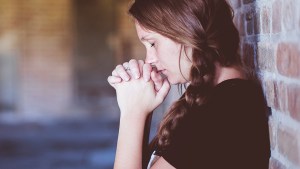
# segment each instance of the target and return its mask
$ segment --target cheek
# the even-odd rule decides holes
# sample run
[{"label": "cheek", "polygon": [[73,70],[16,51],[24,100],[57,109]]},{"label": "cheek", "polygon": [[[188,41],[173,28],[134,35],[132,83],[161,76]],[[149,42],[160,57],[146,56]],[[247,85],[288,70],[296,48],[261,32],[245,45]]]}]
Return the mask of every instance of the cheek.
[{"label": "cheek", "polygon": [[157,52],[157,56],[160,63],[163,67],[168,69],[168,68],[172,67],[173,63],[174,65],[174,59],[175,61],[174,55],[173,53],[169,51],[164,49],[165,50],[158,50]]},{"label": "cheek", "polygon": [[168,39],[165,39],[163,42],[158,44],[156,50],[156,56],[163,68],[167,69],[169,72],[178,73],[179,69],[179,60],[181,45],[174,42]]}]

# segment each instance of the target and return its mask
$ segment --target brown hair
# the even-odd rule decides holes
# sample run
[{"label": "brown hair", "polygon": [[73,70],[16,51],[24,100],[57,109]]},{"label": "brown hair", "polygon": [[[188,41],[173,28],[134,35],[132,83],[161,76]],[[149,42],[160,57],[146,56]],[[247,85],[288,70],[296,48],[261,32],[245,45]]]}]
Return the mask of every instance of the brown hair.
[{"label": "brown hair", "polygon": [[199,106],[205,103],[208,95],[213,87],[213,82],[215,75],[215,62],[218,62],[222,66],[240,65],[241,62],[238,54],[239,42],[239,35],[237,30],[232,21],[233,16],[233,12],[229,4],[224,0],[135,0],[128,12],[137,20],[137,22],[147,29],[151,30],[169,38],[181,44],[185,47],[187,46],[192,47],[193,51],[192,58],[192,66],[190,72],[190,84],[181,98],[173,104],[161,123],[156,136],[152,142],[157,145],[160,150],[163,150],[171,143],[172,133],[182,118],[195,106]]}]

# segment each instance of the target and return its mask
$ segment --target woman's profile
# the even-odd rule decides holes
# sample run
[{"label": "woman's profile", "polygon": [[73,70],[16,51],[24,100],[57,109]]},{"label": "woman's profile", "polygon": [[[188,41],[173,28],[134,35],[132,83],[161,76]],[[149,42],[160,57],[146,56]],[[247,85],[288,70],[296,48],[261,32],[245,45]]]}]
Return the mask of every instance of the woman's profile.
[{"label": "woman's profile", "polygon": [[[119,107],[121,112],[119,134],[114,169],[139,169],[143,168],[160,169],[176,168],[181,169],[268,169],[270,153],[270,147],[268,125],[268,118],[263,94],[259,83],[249,78],[238,53],[239,43],[239,34],[233,22],[233,12],[226,0],[135,0],[130,7],[129,14],[133,17],[139,39],[145,45],[146,51],[145,61],[131,60],[116,67],[108,78],[110,85],[115,88]],[[143,153],[143,143],[144,133],[147,117],[163,102],[169,91],[171,84],[185,84],[187,88],[180,98],[169,108],[160,124],[156,135],[149,146],[148,151]],[[147,158],[147,165],[143,164],[143,157]]]}]

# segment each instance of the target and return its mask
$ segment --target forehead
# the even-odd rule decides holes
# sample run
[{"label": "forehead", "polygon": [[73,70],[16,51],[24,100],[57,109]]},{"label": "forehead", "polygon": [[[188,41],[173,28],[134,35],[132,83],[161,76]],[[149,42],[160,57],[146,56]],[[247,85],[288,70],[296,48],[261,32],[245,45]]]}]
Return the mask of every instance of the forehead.
[{"label": "forehead", "polygon": [[142,26],[137,22],[135,22],[135,25],[138,36],[140,39],[150,36],[158,36],[159,34],[153,31],[147,29]]}]

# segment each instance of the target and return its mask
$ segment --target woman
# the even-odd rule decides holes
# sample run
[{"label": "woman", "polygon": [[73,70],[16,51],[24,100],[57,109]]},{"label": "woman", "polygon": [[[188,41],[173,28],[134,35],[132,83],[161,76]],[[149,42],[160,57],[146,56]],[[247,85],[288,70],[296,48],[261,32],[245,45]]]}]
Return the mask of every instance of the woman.
[{"label": "woman", "polygon": [[156,136],[152,141],[149,148],[149,153],[153,155],[147,168],[167,169],[171,168],[190,169],[217,169],[221,168],[230,169],[267,169],[270,155],[268,123],[268,118],[265,112],[266,108],[262,91],[258,84],[248,79],[238,54],[239,40],[238,32],[232,21],[232,10],[225,0],[136,0],[130,8],[129,12],[134,19],[138,36],[146,48],[146,57],[145,62],[132,60],[116,67],[108,79],[109,83],[116,89],[118,103],[121,110],[119,135],[115,163],[115,168],[142,169],[142,157],[148,155],[142,153],[144,130],[147,117],[155,108],[161,104],[169,91],[171,84],[187,84],[187,89],[180,99],[175,102],[168,111],[161,123]]}]

